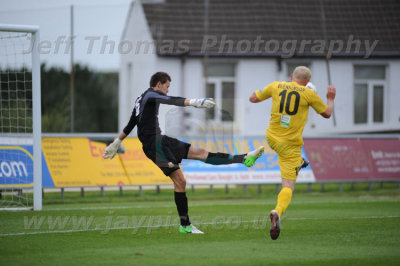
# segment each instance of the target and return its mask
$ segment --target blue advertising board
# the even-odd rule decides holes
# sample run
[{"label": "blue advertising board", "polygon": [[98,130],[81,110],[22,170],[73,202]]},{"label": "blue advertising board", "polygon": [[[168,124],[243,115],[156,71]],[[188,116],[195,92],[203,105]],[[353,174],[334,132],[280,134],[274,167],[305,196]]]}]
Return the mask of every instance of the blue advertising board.
[{"label": "blue advertising board", "polygon": [[[272,183],[278,183],[281,181],[280,170],[278,163],[278,156],[269,146],[266,140],[262,138],[256,138],[252,139],[230,140],[208,140],[204,139],[191,141],[187,141],[196,147],[205,149],[212,152],[223,152],[233,154],[239,154],[246,153],[257,148],[261,145],[265,147],[265,153],[258,159],[253,167],[249,168],[242,164],[219,165],[221,166],[206,164],[200,161],[190,160],[184,160],[181,165],[186,177],[188,184],[249,184]],[[297,182],[315,182],[315,178],[311,168],[309,167],[300,171]],[[307,158],[303,147],[302,149],[302,157]]]},{"label": "blue advertising board", "polygon": [[[33,187],[33,145],[0,145],[0,188],[17,187]],[[42,187],[54,187],[48,168],[43,155],[42,156]]]}]

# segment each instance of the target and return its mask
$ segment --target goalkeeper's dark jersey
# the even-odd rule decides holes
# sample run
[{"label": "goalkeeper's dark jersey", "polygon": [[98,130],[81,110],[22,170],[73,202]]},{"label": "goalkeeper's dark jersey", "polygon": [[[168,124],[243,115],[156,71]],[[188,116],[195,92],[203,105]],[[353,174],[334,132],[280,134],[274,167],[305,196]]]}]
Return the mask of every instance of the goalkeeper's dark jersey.
[{"label": "goalkeeper's dark jersey", "polygon": [[159,126],[158,116],[159,110],[159,105],[164,104],[180,106],[184,106],[185,98],[179,97],[168,96],[159,91],[149,88],[141,95],[136,99],[132,114],[128,124],[122,131],[127,135],[131,132],[134,127],[137,126],[138,135],[139,139],[142,143],[154,139],[157,135],[161,135],[161,130]]}]

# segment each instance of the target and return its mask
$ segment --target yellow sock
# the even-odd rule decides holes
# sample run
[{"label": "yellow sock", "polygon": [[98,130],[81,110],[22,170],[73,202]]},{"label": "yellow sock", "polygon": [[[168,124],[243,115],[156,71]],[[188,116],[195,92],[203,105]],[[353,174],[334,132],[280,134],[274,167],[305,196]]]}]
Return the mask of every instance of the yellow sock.
[{"label": "yellow sock", "polygon": [[283,187],[280,192],[278,196],[277,204],[275,208],[275,210],[277,210],[280,216],[283,214],[289,205],[291,201],[292,195],[292,191],[291,189],[287,187]]}]

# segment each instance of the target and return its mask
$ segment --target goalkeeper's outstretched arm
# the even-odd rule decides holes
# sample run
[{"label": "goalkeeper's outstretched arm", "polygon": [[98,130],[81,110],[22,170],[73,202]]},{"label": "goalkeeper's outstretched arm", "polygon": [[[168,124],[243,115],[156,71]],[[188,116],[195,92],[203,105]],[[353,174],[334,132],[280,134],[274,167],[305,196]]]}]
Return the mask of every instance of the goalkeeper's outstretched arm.
[{"label": "goalkeeper's outstretched arm", "polygon": [[215,100],[212,98],[204,98],[192,99],[174,96],[169,96],[154,92],[149,92],[145,97],[146,101],[156,101],[161,104],[173,105],[178,106],[192,106],[198,108],[211,108],[215,106]]}]

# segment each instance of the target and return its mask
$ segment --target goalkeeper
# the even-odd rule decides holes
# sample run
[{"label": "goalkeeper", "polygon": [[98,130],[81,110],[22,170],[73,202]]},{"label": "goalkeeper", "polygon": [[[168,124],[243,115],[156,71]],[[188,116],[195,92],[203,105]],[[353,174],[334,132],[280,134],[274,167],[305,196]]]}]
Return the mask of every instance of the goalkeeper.
[{"label": "goalkeeper", "polygon": [[180,106],[192,106],[198,108],[214,108],[215,102],[212,98],[190,99],[179,97],[167,96],[171,80],[170,76],[164,72],[157,72],[151,77],[150,84],[150,88],[137,98],[135,104],[130,120],[117,139],[106,148],[103,157],[112,159],[116,154],[121,145],[121,141],[127,137],[136,125],[137,127],[139,140],[141,141],[143,150],[147,157],[151,160],[162,170],[165,175],[170,177],[174,184],[174,193],[175,201],[181,224],[178,230],[182,233],[194,233],[201,234],[204,233],[191,224],[188,213],[188,206],[186,194],[186,180],[182,171],[179,165],[183,159],[189,159],[200,160],[206,163],[215,165],[239,163],[243,163],[250,168],[263,153],[264,147],[259,148],[246,154],[234,155],[223,153],[212,153],[205,150],[191,146],[191,144],[161,134],[158,118],[159,105],[164,104]]},{"label": "goalkeeper", "polygon": [[301,66],[296,68],[291,76],[291,82],[274,82],[265,87],[261,90],[255,92],[249,97],[251,102],[256,103],[272,97],[272,102],[271,117],[269,125],[266,131],[266,137],[270,146],[278,155],[278,163],[280,167],[282,182],[282,188],[278,196],[276,208],[270,212],[271,226],[270,235],[273,240],[277,239],[280,233],[280,217],[285,211],[290,203],[296,180],[300,169],[308,166],[309,162],[301,158],[301,148],[303,144],[302,134],[307,118],[310,106],[325,118],[329,118],[333,111],[333,106],[336,90],[333,85],[328,86],[327,99],[327,105],[325,105],[320,97],[315,92],[315,87],[309,81],[311,78],[311,72],[307,67]]}]

